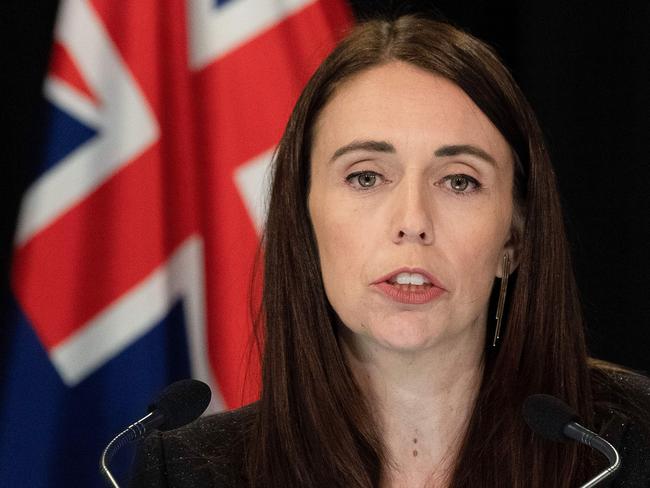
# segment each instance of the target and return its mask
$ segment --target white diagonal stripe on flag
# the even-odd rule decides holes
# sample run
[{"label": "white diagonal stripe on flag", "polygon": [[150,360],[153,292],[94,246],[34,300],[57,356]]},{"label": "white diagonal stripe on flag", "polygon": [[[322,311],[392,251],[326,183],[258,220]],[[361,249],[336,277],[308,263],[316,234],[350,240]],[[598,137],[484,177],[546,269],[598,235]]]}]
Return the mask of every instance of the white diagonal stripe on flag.
[{"label": "white diagonal stripe on flag", "polygon": [[233,0],[222,7],[216,8],[213,0],[187,0],[190,39],[189,56],[191,69],[199,69],[213,61],[216,57],[221,56],[254,37],[260,32],[270,27],[294,12],[316,1],[314,0],[268,0],[264,1],[254,0]]},{"label": "white diagonal stripe on flag", "polygon": [[178,299],[183,299],[187,330],[187,337],[191,360],[192,376],[209,383],[213,390],[213,401],[211,405],[215,411],[223,408],[223,402],[217,392],[209,365],[205,324],[204,263],[202,240],[197,236],[192,236],[179,247],[168,261],[155,270],[152,274],[91,320],[64,342],[51,350],[50,357],[55,367],[68,386],[75,386],[111,359],[152,329],[163,318]]},{"label": "white diagonal stripe on flag", "polygon": [[159,136],[158,125],[143,95],[115,49],[96,13],[86,2],[76,0],[62,3],[61,22],[57,23],[56,38],[76,59],[81,72],[99,100],[99,135],[69,155],[30,187],[24,196],[15,239],[17,246],[25,242],[75,204],[153,143]]},{"label": "white diagonal stripe on flag", "polygon": [[101,116],[99,111],[93,100],[89,99],[86,94],[81,93],[65,81],[51,75],[45,79],[44,88],[44,92],[45,98],[61,109],[73,116],[86,125],[96,130],[100,128],[101,120]]},{"label": "white diagonal stripe on flag", "polygon": [[248,212],[259,234],[261,234],[266,218],[271,176],[271,164],[274,150],[269,150],[255,158],[237,167],[234,174],[234,181],[245,204]]}]

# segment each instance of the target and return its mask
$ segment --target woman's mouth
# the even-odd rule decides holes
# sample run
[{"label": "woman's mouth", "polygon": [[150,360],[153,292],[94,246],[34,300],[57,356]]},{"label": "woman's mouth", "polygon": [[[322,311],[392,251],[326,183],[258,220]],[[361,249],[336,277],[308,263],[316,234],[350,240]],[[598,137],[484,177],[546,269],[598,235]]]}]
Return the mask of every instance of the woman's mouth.
[{"label": "woman's mouth", "polygon": [[418,270],[398,270],[389,276],[377,281],[373,284],[380,292],[392,300],[400,303],[409,304],[424,304],[433,301],[445,292],[445,289],[437,285],[436,281],[429,273]]}]

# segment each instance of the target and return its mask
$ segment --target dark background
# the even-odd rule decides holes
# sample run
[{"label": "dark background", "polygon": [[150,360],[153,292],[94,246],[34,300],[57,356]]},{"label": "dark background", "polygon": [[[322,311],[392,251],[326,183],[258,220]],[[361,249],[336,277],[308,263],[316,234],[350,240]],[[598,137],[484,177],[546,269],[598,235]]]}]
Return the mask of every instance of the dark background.
[{"label": "dark background", "polygon": [[[594,356],[650,372],[649,263],[650,238],[648,228],[650,173],[649,143],[650,125],[650,1],[620,2],[570,1],[556,5],[547,1],[490,1],[389,2],[352,0],[357,17],[416,12],[447,20],[494,45],[535,107],[547,138],[559,181],[579,285],[588,324],[589,345]],[[6,87],[0,110],[5,136],[2,148],[2,172],[0,198],[0,269],[2,297],[7,291],[11,244],[20,197],[29,180],[30,169],[38,155],[38,114],[41,85],[46,66],[57,2],[53,0],[5,0],[0,8],[1,29],[5,37],[2,77]]]}]

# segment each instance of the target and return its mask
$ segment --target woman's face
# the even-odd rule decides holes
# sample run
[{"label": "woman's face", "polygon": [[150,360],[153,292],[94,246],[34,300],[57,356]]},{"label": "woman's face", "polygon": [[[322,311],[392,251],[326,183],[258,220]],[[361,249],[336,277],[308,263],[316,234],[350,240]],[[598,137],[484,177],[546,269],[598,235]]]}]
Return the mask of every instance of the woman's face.
[{"label": "woman's face", "polygon": [[346,328],[357,343],[413,352],[452,341],[484,338],[488,300],[495,276],[500,276],[500,263],[509,243],[513,208],[513,165],[510,148],[496,128],[463,91],[450,81],[403,62],[393,62],[365,71],[340,85],[316,121],[311,156],[311,178],[308,205],[318,246],[326,295]]}]

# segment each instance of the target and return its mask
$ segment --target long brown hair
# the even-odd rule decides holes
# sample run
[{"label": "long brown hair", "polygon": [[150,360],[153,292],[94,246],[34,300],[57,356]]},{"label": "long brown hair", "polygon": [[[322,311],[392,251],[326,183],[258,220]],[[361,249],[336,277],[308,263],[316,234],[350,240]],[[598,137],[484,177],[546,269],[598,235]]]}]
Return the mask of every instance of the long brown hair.
[{"label": "long brown hair", "polygon": [[491,48],[475,38],[444,23],[408,16],[392,21],[375,20],[360,25],[330,54],[308,83],[296,105],[276,154],[271,198],[263,242],[265,262],[262,317],[265,326],[261,399],[251,433],[247,458],[247,474],[251,486],[295,487],[310,486],[370,487],[379,485],[384,460],[384,449],[368,405],[348,367],[336,340],[336,314],[328,303],[323,286],[316,243],[307,208],[312,132],[316,118],[341,82],[362,71],[393,60],[401,60],[448,79],[463,89],[509,142],[516,162],[514,192],[518,268],[510,283],[505,329],[498,348],[486,347],[484,377],[451,480],[451,487],[544,486],[569,487],[586,478],[590,461],[585,452],[574,445],[553,445],[534,436],[521,419],[522,400],[532,393],[548,393],[561,398],[575,408],[587,423],[592,422],[593,408],[582,320],[554,175],[538,123],[525,97]]}]

